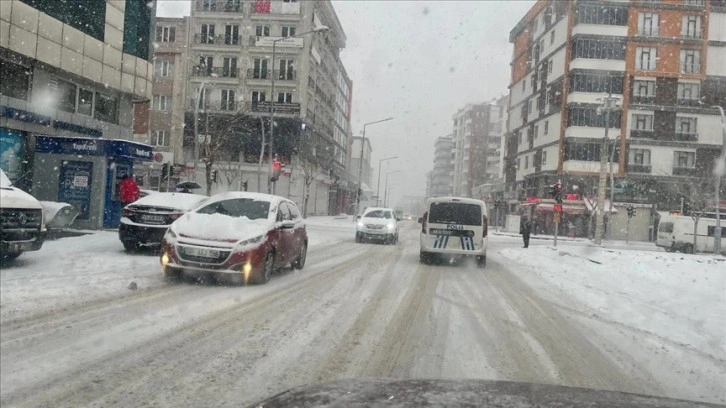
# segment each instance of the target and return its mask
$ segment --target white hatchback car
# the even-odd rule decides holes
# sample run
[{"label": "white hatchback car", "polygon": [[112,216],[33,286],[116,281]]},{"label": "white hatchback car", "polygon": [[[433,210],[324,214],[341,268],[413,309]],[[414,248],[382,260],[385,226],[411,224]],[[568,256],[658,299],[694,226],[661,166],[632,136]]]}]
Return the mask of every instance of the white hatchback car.
[{"label": "white hatchback car", "polygon": [[448,255],[456,257],[467,256],[476,257],[478,267],[486,266],[486,257],[488,238],[488,225],[486,204],[482,201],[468,198],[448,197],[436,197],[427,200],[427,210],[421,219],[422,226],[420,236],[420,261],[427,264],[432,263],[437,256]]},{"label": "white hatchback car", "polygon": [[373,240],[382,241],[389,244],[396,244],[398,240],[399,229],[398,224],[399,219],[394,209],[388,208],[371,207],[364,210],[362,215],[358,216],[356,231],[356,242],[360,243],[365,240]]}]

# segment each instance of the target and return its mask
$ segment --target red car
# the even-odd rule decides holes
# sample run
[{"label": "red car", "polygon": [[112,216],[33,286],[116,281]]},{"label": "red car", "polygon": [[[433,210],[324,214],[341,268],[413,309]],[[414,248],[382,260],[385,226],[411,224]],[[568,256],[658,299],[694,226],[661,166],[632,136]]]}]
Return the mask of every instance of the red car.
[{"label": "red car", "polygon": [[258,193],[238,192],[228,192],[213,196],[201,206],[183,215],[170,226],[163,239],[160,258],[164,274],[169,277],[176,277],[183,274],[200,275],[210,274],[225,275],[235,281],[261,283],[268,282],[274,269],[289,265],[301,270],[305,264],[308,240],[304,221],[295,203],[282,197]]}]

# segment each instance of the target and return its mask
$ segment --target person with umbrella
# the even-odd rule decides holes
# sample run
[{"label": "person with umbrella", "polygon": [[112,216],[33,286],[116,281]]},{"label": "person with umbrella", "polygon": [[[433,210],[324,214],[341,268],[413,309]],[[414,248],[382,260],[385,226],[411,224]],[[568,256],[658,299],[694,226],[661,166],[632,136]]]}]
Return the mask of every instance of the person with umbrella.
[{"label": "person with umbrella", "polygon": [[201,187],[198,183],[191,181],[185,181],[187,182],[182,182],[176,185],[176,188],[178,192],[185,193],[192,193],[193,188],[194,189],[201,189]]}]

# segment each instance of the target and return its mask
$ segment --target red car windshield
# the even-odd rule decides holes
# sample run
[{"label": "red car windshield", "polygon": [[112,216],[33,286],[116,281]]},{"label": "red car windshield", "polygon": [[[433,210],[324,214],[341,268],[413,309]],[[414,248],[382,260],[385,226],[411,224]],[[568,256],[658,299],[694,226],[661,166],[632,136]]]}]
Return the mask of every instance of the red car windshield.
[{"label": "red car windshield", "polygon": [[267,219],[271,202],[255,200],[239,198],[241,199],[232,199],[215,202],[205,206],[195,212],[205,214],[221,214],[236,217],[246,217],[251,220],[260,219]]}]

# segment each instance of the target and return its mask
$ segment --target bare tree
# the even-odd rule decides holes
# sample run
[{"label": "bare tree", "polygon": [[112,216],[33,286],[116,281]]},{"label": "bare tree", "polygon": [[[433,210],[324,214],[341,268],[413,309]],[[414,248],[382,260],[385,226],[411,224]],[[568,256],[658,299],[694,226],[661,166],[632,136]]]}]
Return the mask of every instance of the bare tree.
[{"label": "bare tree", "polygon": [[328,173],[332,167],[334,160],[334,155],[333,148],[314,132],[308,134],[304,133],[300,135],[297,151],[301,168],[303,173],[303,215],[307,214],[309,198],[310,186],[318,175],[324,175]]},{"label": "bare tree", "polygon": [[205,165],[206,191],[207,195],[211,195],[212,185],[214,181],[213,172],[222,173],[229,186],[239,180],[241,165],[241,156],[244,151],[246,141],[256,128],[253,118],[242,113],[231,115],[211,115],[206,122],[206,134],[209,135],[202,145],[202,161]]}]

